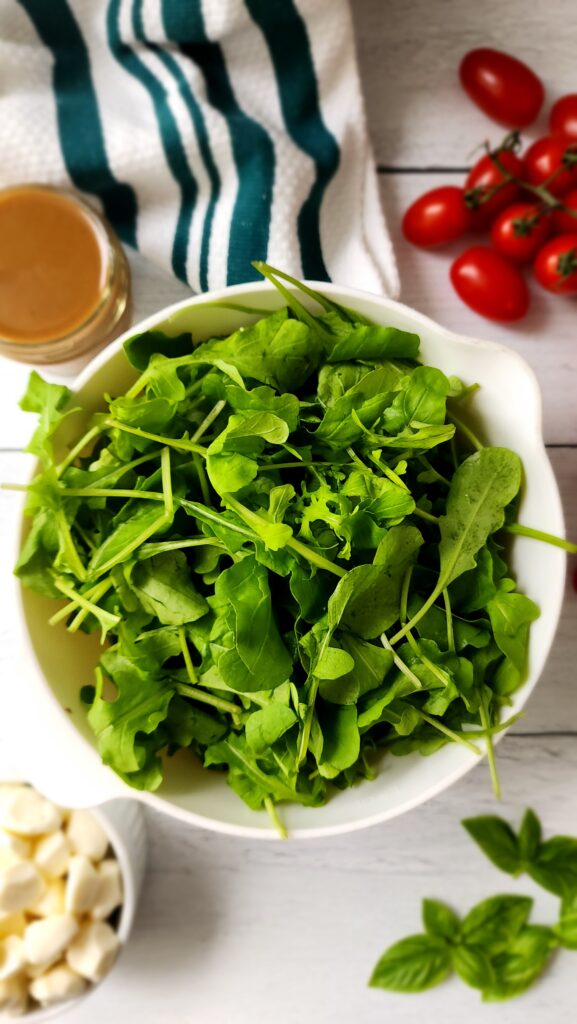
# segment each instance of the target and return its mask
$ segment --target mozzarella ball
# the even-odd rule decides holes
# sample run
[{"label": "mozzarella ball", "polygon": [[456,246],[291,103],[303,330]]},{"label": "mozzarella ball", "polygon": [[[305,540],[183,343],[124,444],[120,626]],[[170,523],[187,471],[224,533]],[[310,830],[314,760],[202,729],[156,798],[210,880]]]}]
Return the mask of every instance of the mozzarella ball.
[{"label": "mozzarella ball", "polygon": [[118,952],[119,942],[116,932],[105,922],[95,921],[81,926],[76,937],[69,947],[66,958],[70,967],[89,981],[96,982],[100,981],[110,969]]},{"label": "mozzarella ball", "polygon": [[54,915],[45,919],[33,922],[27,926],[24,936],[24,949],[27,961],[34,966],[53,963],[60,958],[78,932],[78,922],[72,914],[66,914]]},{"label": "mozzarella ball", "polygon": [[23,839],[8,832],[0,830],[0,857],[4,851],[9,851],[20,859],[25,859],[31,856],[32,846],[30,842]]},{"label": "mozzarella ball", "polygon": [[15,935],[22,936],[26,926],[26,919],[23,912],[12,914],[8,914],[4,916],[0,916],[0,939],[7,937],[5,936]]},{"label": "mozzarella ball", "polygon": [[44,890],[44,883],[41,874],[36,865],[29,861],[23,861],[14,864],[0,871],[0,914],[13,914],[27,909],[40,898]]},{"label": "mozzarella ball", "polygon": [[44,874],[52,878],[59,878],[67,872],[70,855],[70,845],[67,837],[63,831],[56,831],[40,839],[37,844],[34,853],[34,861]]},{"label": "mozzarella ball", "polygon": [[121,871],[118,862],[113,859],[108,859],[101,862],[98,868],[99,886],[97,899],[91,910],[91,917],[96,920],[105,920],[122,902],[123,897]]},{"label": "mozzarella ball", "polygon": [[0,980],[2,981],[14,976],[20,972],[24,966],[25,962],[25,957],[22,938],[14,935],[10,935],[0,941]]},{"label": "mozzarella ball", "polygon": [[67,830],[68,839],[73,853],[83,855],[94,861],[101,861],[105,855],[109,845],[108,836],[91,812],[84,810],[75,810],[71,812]]},{"label": "mozzarella ball", "polygon": [[45,918],[55,914],[60,914],[64,913],[66,909],[65,902],[65,883],[63,879],[57,879],[48,881],[44,892],[40,899],[29,908],[28,913],[33,916]]},{"label": "mozzarella ball", "polygon": [[16,975],[0,982],[0,1010],[11,1016],[21,1015],[26,1011],[28,1004],[28,987],[27,980],[24,975]]},{"label": "mozzarella ball", "polygon": [[5,785],[0,787],[0,828],[20,836],[37,836],[55,831],[60,828],[62,817],[61,811],[53,803],[42,796],[29,786],[21,785]]},{"label": "mozzarella ball", "polygon": [[87,857],[80,855],[74,855],[69,862],[68,876],[66,881],[65,904],[67,911],[78,914],[83,914],[90,911],[98,899],[99,877],[92,863]]},{"label": "mozzarella ball", "polygon": [[86,981],[75,972],[66,964],[61,964],[54,967],[30,983],[29,990],[32,997],[44,1006],[76,998],[84,993],[86,986]]}]

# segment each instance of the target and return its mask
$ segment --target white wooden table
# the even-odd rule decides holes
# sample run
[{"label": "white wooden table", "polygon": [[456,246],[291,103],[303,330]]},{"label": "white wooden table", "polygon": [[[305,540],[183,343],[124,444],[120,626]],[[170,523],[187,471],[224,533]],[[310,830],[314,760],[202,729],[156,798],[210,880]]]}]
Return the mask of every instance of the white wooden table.
[{"label": "white wooden table", "polygon": [[[541,920],[553,919],[555,903],[526,881],[514,882],[492,869],[467,839],[458,822],[463,815],[496,811],[484,763],[444,795],[396,821],[349,837],[299,844],[260,844],[230,839],[187,828],[159,815],[150,815],[150,864],[132,943],[106,985],[69,1017],[70,1024],[100,1024],[105,1019],[140,1024],[174,1021],[178,1024],[345,1024],[351,1021],[456,1024],[465,1016],[469,1024],[573,1023],[577,981],[576,957],[565,953],[531,994],[511,1004],[482,1006],[476,993],[453,980],[423,997],[398,997],[367,989],[366,980],[378,955],[392,941],[418,929],[420,898],[435,895],[462,910],[498,890],[533,893]],[[569,535],[577,536],[577,304],[535,294],[531,316],[518,327],[504,328],[480,320],[456,300],[447,281],[449,256],[417,253],[399,240],[400,214],[414,196],[442,181],[458,181],[474,147],[487,136],[496,141],[500,134],[460,93],[455,74],[461,54],[474,45],[504,44],[539,69],[552,96],[576,90],[572,0],[554,0],[542,5],[491,0],[475,5],[456,0],[353,0],[361,66],[385,209],[397,247],[404,301],[459,332],[499,339],[519,350],[536,369],[543,389],[545,434],[563,495]],[[523,718],[498,749],[504,792],[502,812],[516,819],[528,803],[540,813],[548,830],[577,832],[576,595],[568,584],[565,610],[549,664]],[[23,464],[17,450],[26,440],[29,424],[14,406],[28,371],[0,361],[0,478],[16,478]],[[183,286],[134,257],[135,319],[188,294]],[[8,681],[8,667],[0,663],[3,684]]]}]

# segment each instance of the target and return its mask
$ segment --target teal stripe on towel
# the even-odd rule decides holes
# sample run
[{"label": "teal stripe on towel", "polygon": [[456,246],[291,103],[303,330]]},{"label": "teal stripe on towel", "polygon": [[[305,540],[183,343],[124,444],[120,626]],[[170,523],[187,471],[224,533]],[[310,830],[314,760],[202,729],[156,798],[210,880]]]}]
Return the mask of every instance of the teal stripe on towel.
[{"label": "teal stripe on towel", "polygon": [[111,172],[107,156],[98,104],[91,73],[89,54],[80,29],[66,0],[19,0],[43,42],[50,50],[54,59],[53,80],[60,145],[68,173],[76,188],[100,198],[106,215],[124,242],[136,246],[137,199],[132,187],[117,180]]},{"label": "teal stripe on towel", "polygon": [[209,40],[205,29],[200,0],[163,0],[163,18],[167,36],[179,45],[180,51],[198,66],[204,75],[209,102],[226,119],[239,180],[238,189],[231,222],[227,270],[227,282],[231,284],[261,278],[252,267],[251,260],[266,260],[269,238],[275,166],[274,150],[270,137],[263,127],[241,109],[234,94],[222,49],[218,43]]},{"label": "teal stripe on towel", "polygon": [[[147,89],[152,100],[159,127],[161,140],[169,167],[180,189],[181,199],[172,251],[172,265],[174,272],[181,280],[186,281],[187,255],[191,221],[198,190],[196,181],[190,170],[178,128],[169,105],[164,87],[129,45],[121,39],[119,26],[120,0],[110,0],[107,13],[107,30],[110,49],[121,66]],[[144,41],[144,30],[142,22],[142,0],[136,0],[132,13],[133,30],[137,38]]]},{"label": "teal stripe on towel", "polygon": [[[325,280],[329,279],[322,252],[320,233],[320,211],[326,189],[338,169],[340,154],[338,144],[324,122],[320,106],[318,86],[305,24],[292,0],[273,3],[269,0],[246,0],[247,8],[265,36],[274,66],[285,124],[292,139],[315,162],[316,172],[314,183],[298,217],[298,231],[303,271],[305,278]],[[330,21],[326,29],[330,33]]]},{"label": "teal stripe on towel", "polygon": [[199,281],[201,292],[209,288],[209,257],[212,226],[217,202],[220,194],[221,180],[210,146],[209,138],[203,113],[180,66],[172,54],[153,42],[147,42],[147,46],[154,52],[177,83],[179,91],[190,115],[195,130],[199,151],[205,166],[210,183],[211,190],[204,221],[201,242],[199,273]]}]

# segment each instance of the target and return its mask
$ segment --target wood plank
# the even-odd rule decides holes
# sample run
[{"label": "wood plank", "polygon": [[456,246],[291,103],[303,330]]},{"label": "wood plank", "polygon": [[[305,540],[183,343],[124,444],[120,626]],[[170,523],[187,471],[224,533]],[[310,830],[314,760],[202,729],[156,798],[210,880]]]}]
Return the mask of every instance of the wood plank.
[{"label": "wood plank", "polygon": [[475,337],[495,340],[516,350],[531,364],[538,376],[544,399],[544,433],[547,443],[577,443],[577,408],[574,401],[577,388],[577,307],[575,299],[549,295],[531,280],[531,306],[528,316],[518,324],[507,325],[494,323],[480,317],[463,304],[454,292],[449,277],[451,260],[468,246],[480,242],[486,245],[486,237],[468,239],[442,250],[426,251],[418,249],[405,241],[401,233],[401,222],[404,211],[417,196],[447,180],[440,174],[397,174],[380,176],[381,195],[399,266],[402,301],[456,332]]},{"label": "wood plank", "polygon": [[470,49],[481,46],[503,47],[531,65],[543,80],[547,91],[546,109],[527,138],[546,133],[548,105],[561,94],[575,91],[575,41],[567,26],[574,24],[575,10],[572,0],[550,0],[546,3],[517,4],[491,0],[476,4],[453,0],[435,3],[425,0],[354,0],[353,9],[361,76],[364,89],[370,131],[378,163],[394,166],[462,166],[470,162],[471,153],[487,138],[497,144],[504,130],[484,116],[462,91],[458,78],[459,61]]},{"label": "wood plank", "polygon": [[[577,612],[577,594],[572,586],[572,569],[568,576],[565,602],[557,636],[542,678],[528,702],[523,719],[515,726],[515,732],[522,733],[577,731],[577,714],[575,700],[575,665],[577,661],[577,635],[575,629],[575,620]],[[577,449],[552,449],[549,454],[559,483],[566,516],[566,527],[569,536],[577,540]],[[12,495],[0,492],[0,539],[4,540],[0,547],[0,576],[10,573],[14,555],[11,546],[15,501]],[[25,482],[31,466],[30,457],[17,454],[0,454],[0,481]],[[9,630],[0,617],[0,666],[11,664],[14,657],[11,646],[12,640]]]},{"label": "wood plank", "polygon": [[[526,893],[536,898],[534,921],[553,923],[559,903],[525,878],[513,880],[490,865],[458,824],[464,816],[497,812],[517,822],[528,800],[542,816],[547,833],[577,831],[577,804],[574,781],[577,770],[577,748],[573,740],[560,738],[529,741],[518,738],[508,740],[501,759],[505,796],[498,809],[482,766],[432,802],[381,827],[325,841],[269,844],[241,841],[186,827],[166,817],[149,815],[150,863],[134,935],[119,964],[101,990],[68,1017],[72,1024],[99,1024],[113,1005],[116,1019],[147,1024],[170,1017],[181,1024],[252,1024],[272,1020],[284,1024],[348,1024],[352,1019],[374,1024],[386,1021],[421,1024],[426,1006],[425,1020],[450,1024],[485,1024],[491,1015],[476,993],[454,979],[421,998],[388,994],[366,988],[367,978],[378,956],[390,943],[420,929],[420,902],[423,897],[437,897],[461,912],[496,892]],[[526,1024],[526,1020],[571,1024],[577,983],[572,955],[562,951],[545,979],[524,998],[508,1003],[496,1016],[507,1024]]]}]

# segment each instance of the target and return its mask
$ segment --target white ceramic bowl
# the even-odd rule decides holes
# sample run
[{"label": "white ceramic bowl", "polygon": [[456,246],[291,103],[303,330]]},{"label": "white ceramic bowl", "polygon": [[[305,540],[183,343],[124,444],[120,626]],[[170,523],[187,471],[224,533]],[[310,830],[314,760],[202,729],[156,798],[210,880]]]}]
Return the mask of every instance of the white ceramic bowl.
[{"label": "white ceramic bowl", "polygon": [[[142,809],[135,800],[114,799],[97,808],[89,808],[107,834],[115,856],[120,866],[123,882],[123,901],[118,922],[117,932],[120,942],[120,957],[131,933],[146,865],[147,843],[145,817]],[[18,1018],[27,1024],[31,1022],[35,1024],[52,1019],[70,1009],[75,1008],[106,981],[108,974],[98,984],[89,986],[80,997],[31,1011]],[[4,772],[2,762],[2,750],[0,746],[0,778],[2,782],[22,780],[9,768]],[[0,1020],[9,1019],[0,1012]],[[110,973],[116,969],[118,958]]]},{"label": "white ceramic bowl", "polygon": [[[67,634],[65,628],[46,625],[54,605],[15,584],[14,602],[23,645],[17,685],[0,705],[1,718],[12,736],[26,735],[26,775],[57,801],[70,806],[92,804],[127,793],[181,820],[228,834],[261,838],[276,837],[265,813],[252,812],[225,784],[223,775],[206,771],[185,753],[167,761],[165,783],[155,795],[129,790],[99,759],[79,698],[80,685],[90,682],[98,654],[96,638]],[[380,324],[392,325],[419,333],[423,361],[482,387],[474,401],[474,413],[486,442],[511,447],[522,457],[526,476],[520,518],[525,523],[562,536],[564,527],[559,493],[542,439],[540,392],[534,373],[519,355],[497,344],[456,336],[410,308],[392,301],[335,285],[322,284],[313,286]],[[441,792],[474,766],[478,758],[460,746],[448,745],[432,756],[384,757],[377,779],[336,794],[325,807],[282,806],[282,816],[292,836],[315,837],[351,831],[392,818]],[[157,328],[174,335],[190,328],[196,341],[226,333],[256,317],[209,305],[215,299],[274,309],[283,301],[267,282],[240,286],[183,301],[147,319],[96,357],[78,378],[74,399],[90,411],[99,408],[103,391],[122,392],[136,376],[121,351],[124,339],[138,331]],[[560,549],[518,537],[512,545],[512,562],[520,588],[541,606],[541,616],[531,630],[528,680],[513,699],[512,713],[521,710],[537,681],[553,640],[563,598],[565,555]],[[19,547],[20,531],[13,547]]]}]

